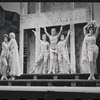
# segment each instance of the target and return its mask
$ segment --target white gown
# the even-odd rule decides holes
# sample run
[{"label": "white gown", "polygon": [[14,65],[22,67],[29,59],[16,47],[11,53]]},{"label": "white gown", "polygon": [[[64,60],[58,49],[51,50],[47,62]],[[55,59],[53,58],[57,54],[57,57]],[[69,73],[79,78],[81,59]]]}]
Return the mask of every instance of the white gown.
[{"label": "white gown", "polygon": [[17,43],[15,39],[11,39],[9,43],[9,48],[10,54],[9,59],[10,71],[10,75],[16,76],[20,76],[22,73],[20,62],[19,54],[18,51],[18,47]]}]

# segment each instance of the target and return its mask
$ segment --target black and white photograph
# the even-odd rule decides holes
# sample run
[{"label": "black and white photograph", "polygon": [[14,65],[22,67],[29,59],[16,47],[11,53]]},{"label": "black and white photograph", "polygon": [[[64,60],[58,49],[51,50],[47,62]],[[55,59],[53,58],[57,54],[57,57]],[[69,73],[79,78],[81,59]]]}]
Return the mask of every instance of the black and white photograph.
[{"label": "black and white photograph", "polygon": [[24,2],[18,1],[20,2],[0,2],[0,100],[100,100],[100,41],[100,2],[41,2]]}]

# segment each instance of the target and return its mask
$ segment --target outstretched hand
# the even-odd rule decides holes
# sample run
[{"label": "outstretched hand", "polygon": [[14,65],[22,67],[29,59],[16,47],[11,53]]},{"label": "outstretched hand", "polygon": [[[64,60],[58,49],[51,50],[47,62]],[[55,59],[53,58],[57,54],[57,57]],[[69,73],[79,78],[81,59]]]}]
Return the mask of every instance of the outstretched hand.
[{"label": "outstretched hand", "polygon": [[36,31],[32,30],[32,32],[36,33]]},{"label": "outstretched hand", "polygon": [[88,25],[95,24],[95,22],[96,21],[92,20],[88,22]]},{"label": "outstretched hand", "polygon": [[60,31],[64,30],[63,29],[63,25],[61,25]]},{"label": "outstretched hand", "polygon": [[46,27],[44,27],[44,31],[46,32]]},{"label": "outstretched hand", "polygon": [[71,33],[71,29],[70,30],[69,28],[68,33]]},{"label": "outstretched hand", "polygon": [[96,21],[93,21],[94,26],[97,26],[98,28],[98,23],[97,25]]}]

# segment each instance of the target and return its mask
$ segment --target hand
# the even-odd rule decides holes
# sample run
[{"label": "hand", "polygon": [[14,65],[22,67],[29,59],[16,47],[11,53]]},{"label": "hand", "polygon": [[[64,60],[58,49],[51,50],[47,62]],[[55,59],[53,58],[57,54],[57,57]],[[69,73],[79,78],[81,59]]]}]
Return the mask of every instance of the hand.
[{"label": "hand", "polygon": [[61,25],[60,31],[64,30],[63,29],[63,26]]},{"label": "hand", "polygon": [[93,21],[93,24],[96,25],[97,25],[96,21]]},{"label": "hand", "polygon": [[70,30],[69,28],[68,33],[71,33],[71,29]]},{"label": "hand", "polygon": [[32,30],[32,32],[36,33],[36,31]]},{"label": "hand", "polygon": [[46,27],[44,27],[44,31],[46,32]]},{"label": "hand", "polygon": [[92,20],[88,22],[88,25],[94,24],[94,21]]}]

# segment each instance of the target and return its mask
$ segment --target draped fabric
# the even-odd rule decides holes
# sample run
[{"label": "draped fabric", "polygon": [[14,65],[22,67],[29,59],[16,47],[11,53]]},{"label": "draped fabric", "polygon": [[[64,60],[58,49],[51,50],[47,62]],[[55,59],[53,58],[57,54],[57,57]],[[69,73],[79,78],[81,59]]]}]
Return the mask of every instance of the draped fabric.
[{"label": "draped fabric", "polygon": [[[63,62],[63,67],[62,65],[63,69],[63,73],[71,73],[69,72],[73,69],[69,69],[71,68],[69,64],[68,66],[68,62],[71,62],[69,60],[69,56],[67,44],[66,44],[64,48],[63,46],[63,59],[64,57]],[[67,60],[68,61],[65,60],[66,58]]]},{"label": "draped fabric", "polygon": [[10,75],[16,76],[20,76],[22,73],[20,62],[20,60],[19,56],[17,43],[15,39],[11,39],[9,43],[10,44],[12,45],[9,45],[10,53],[9,59],[10,71]]},{"label": "draped fabric", "polygon": [[90,73],[90,69],[88,55],[88,50],[87,46],[86,41],[87,36],[86,35],[83,41],[82,47],[81,58],[81,65],[80,72],[83,73]]},{"label": "draped fabric", "polygon": [[[44,64],[44,59],[42,59],[40,63],[38,65],[35,70],[36,71],[32,73],[39,74],[43,74]],[[50,63],[50,58],[48,57],[47,65],[46,67],[47,73],[49,71]]]},{"label": "draped fabric", "polygon": [[[62,60],[62,69],[61,67],[62,71],[61,73],[70,73],[72,69],[71,68],[69,64],[67,63],[70,63],[69,58],[69,56],[67,44],[65,40],[63,41],[58,42],[58,54],[59,54],[63,57],[61,58]],[[61,44],[59,43],[62,42]],[[59,67],[60,67],[60,66],[59,65]]]}]

